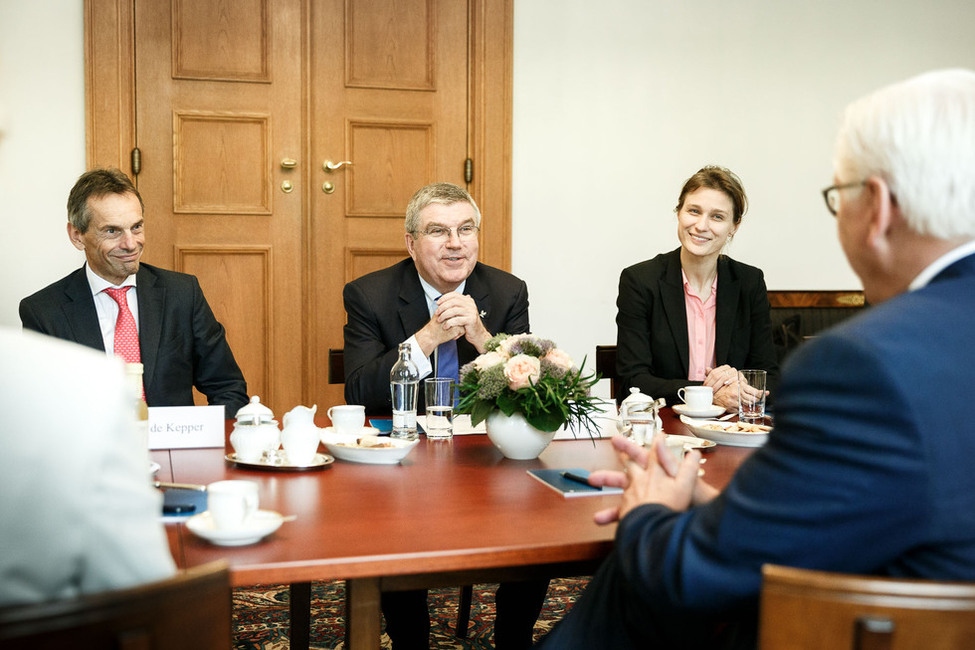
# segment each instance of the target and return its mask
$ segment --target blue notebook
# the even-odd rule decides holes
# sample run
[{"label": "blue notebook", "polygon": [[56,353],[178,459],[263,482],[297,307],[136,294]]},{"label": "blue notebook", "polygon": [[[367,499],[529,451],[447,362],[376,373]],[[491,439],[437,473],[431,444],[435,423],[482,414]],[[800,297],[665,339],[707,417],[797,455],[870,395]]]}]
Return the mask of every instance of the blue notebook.
[{"label": "blue notebook", "polygon": [[537,469],[527,470],[527,473],[545,485],[566,497],[589,496],[602,496],[618,494],[622,494],[623,489],[612,487],[595,487],[567,478],[562,474],[570,474],[582,478],[588,477],[590,471],[579,468],[568,468],[564,469]]},{"label": "blue notebook", "polygon": [[[381,433],[392,433],[392,419],[369,419],[369,425],[377,429]],[[418,422],[417,427],[418,433],[426,433]]]},{"label": "blue notebook", "polygon": [[207,495],[205,491],[176,488],[162,488],[163,496],[162,514],[166,520],[175,520],[184,519],[203,512],[207,510]]}]

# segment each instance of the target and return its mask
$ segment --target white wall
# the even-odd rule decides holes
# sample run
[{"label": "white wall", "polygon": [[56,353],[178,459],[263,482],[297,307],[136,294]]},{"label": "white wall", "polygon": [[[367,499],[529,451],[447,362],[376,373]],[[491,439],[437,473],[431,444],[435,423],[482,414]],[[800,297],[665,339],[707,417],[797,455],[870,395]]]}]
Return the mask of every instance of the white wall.
[{"label": "white wall", "polygon": [[[953,66],[975,67],[975,48],[967,31],[975,22],[975,4],[967,0],[819,0],[810,3],[773,0],[696,0],[692,2],[629,0],[515,0],[514,102],[513,271],[529,283],[533,331],[554,339],[578,360],[593,353],[595,344],[615,342],[615,299],[619,271],[626,266],[677,246],[673,209],[681,182],[705,163],[724,164],[741,175],[752,205],[729,253],[740,260],[763,267],[771,289],[843,289],[860,287],[835,242],[833,223],[818,192],[831,182],[831,142],[842,106],[875,87],[931,68]],[[0,141],[0,221],[5,235],[0,254],[0,325],[19,325],[18,300],[79,266],[83,257],[69,245],[64,230],[66,194],[84,165],[83,17],[81,0],[46,0],[42,3],[0,0],[0,126],[7,131]]]},{"label": "white wall", "polygon": [[17,310],[20,299],[54,281],[81,265],[85,257],[70,244],[65,231],[67,192],[85,168],[83,24],[82,0],[46,0],[39,2],[0,0],[0,132],[0,223],[3,235],[0,251],[0,324],[21,327]]},{"label": "white wall", "polygon": [[674,208],[682,182],[704,164],[722,164],[741,175],[751,206],[728,254],[764,269],[769,289],[850,289],[862,286],[848,267],[836,241],[834,221],[824,206],[819,190],[831,183],[832,145],[841,110],[851,100],[875,88],[931,68],[975,66],[975,51],[969,31],[975,20],[975,4],[967,0],[914,1],[826,0],[795,2],[772,0],[696,0],[692,2],[628,0],[516,0],[514,70],[513,271],[529,283],[533,331],[554,339],[577,359],[593,354],[596,343],[615,343],[615,303],[619,274],[624,267],[678,246]]}]

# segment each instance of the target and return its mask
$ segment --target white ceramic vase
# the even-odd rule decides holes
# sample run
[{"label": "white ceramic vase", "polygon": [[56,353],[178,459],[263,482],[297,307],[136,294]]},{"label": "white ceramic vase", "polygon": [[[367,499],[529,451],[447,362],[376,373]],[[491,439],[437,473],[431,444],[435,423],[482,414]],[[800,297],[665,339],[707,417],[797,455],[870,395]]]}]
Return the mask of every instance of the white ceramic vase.
[{"label": "white ceramic vase", "polygon": [[554,437],[555,432],[547,432],[541,431],[529,424],[522,414],[518,413],[508,416],[500,411],[494,411],[486,418],[486,428],[488,437],[506,458],[517,460],[527,460],[537,458],[547,447]]}]

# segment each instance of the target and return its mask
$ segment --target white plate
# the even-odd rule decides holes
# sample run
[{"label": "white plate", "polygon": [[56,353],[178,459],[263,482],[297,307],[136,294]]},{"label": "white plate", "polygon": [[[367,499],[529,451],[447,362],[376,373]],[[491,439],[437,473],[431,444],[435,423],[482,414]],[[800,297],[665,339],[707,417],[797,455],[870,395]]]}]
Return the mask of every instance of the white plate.
[{"label": "white plate", "polygon": [[332,455],[339,459],[351,462],[375,464],[397,464],[411,452],[419,440],[406,440],[384,436],[380,439],[385,443],[391,443],[392,447],[363,447],[355,446],[357,439],[365,435],[375,436],[379,433],[377,429],[365,427],[362,434],[354,434],[340,433],[331,427],[323,430],[321,438],[323,443]]},{"label": "white plate", "polygon": [[680,415],[685,416],[701,418],[711,418],[719,416],[725,413],[726,409],[721,406],[712,404],[711,406],[706,409],[698,411],[692,409],[685,404],[673,404],[673,410]]},{"label": "white plate", "polygon": [[[686,425],[699,437],[709,439],[724,445],[744,447],[760,447],[766,443],[768,438],[768,432],[757,433],[726,431],[728,429],[736,426],[737,422],[709,420],[698,420],[681,415],[680,420]],[[713,429],[703,428],[707,425],[716,425],[720,429]]]},{"label": "white plate", "polygon": [[208,511],[190,517],[185,523],[191,532],[216,545],[225,546],[240,546],[254,543],[259,541],[277,530],[283,522],[283,516],[276,512],[258,509],[242,528],[226,530],[220,530],[215,527],[212,517]]},{"label": "white plate", "polygon": [[716,442],[712,440],[696,437],[673,434],[667,434],[667,440],[668,444],[673,443],[682,445],[687,448],[690,448],[704,450],[712,448],[716,446]]}]

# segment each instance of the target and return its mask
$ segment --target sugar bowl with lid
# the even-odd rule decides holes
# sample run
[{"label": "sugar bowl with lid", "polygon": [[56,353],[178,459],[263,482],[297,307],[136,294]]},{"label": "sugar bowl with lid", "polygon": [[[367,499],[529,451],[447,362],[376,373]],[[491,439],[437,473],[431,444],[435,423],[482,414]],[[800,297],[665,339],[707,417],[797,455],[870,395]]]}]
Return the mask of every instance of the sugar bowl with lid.
[{"label": "sugar bowl with lid", "polygon": [[251,402],[238,410],[233,431],[230,436],[230,441],[238,459],[247,462],[260,462],[268,454],[272,455],[281,446],[280,430],[271,410],[260,402],[259,396],[251,396]]}]

